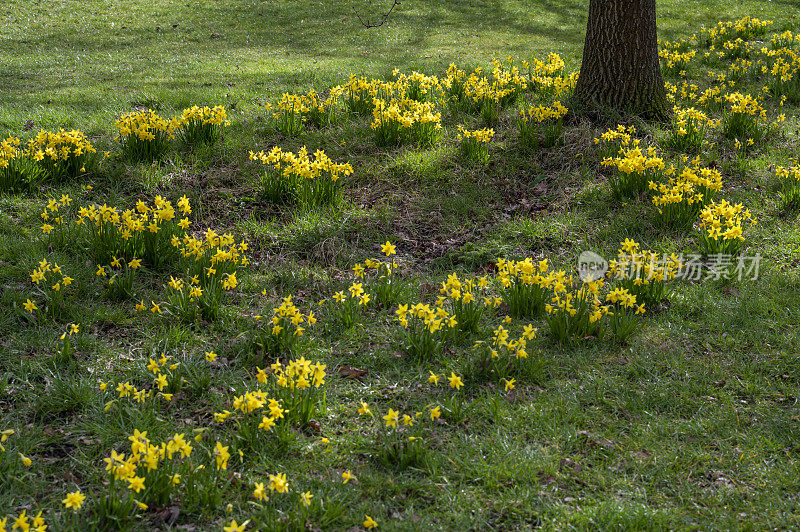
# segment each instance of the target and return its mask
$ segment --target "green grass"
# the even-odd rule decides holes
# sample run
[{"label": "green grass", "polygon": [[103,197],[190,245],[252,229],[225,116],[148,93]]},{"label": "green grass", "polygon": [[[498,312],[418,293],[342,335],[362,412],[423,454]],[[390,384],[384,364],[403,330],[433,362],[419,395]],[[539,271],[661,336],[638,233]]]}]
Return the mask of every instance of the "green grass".
[{"label": "green grass", "polygon": [[[488,68],[493,57],[539,58],[558,51],[572,70],[578,69],[586,14],[585,1],[403,2],[380,29],[361,29],[353,8],[374,19],[384,6],[367,2],[60,1],[47,3],[17,0],[0,5],[0,135],[31,135],[25,127],[84,129],[100,151],[115,151],[113,119],[143,105],[169,116],[190,105],[225,105],[233,122],[215,147],[172,150],[161,164],[129,164],[113,155],[85,180],[0,198],[0,428],[17,431],[4,444],[11,473],[0,468],[0,516],[42,512],[52,530],[99,527],[98,502],[108,489],[102,460],[113,449],[123,452],[134,429],[146,430],[154,441],[212,426],[213,437],[195,448],[236,441],[232,428],[214,426],[210,414],[225,408],[266,361],[251,352],[247,334],[282,297],[291,293],[302,312],[319,311],[319,323],[309,329],[307,358],[328,364],[327,409],[306,429],[290,429],[286,441],[231,457],[219,501],[213,505],[187,493],[168,504],[180,510],[177,516],[154,504],[130,525],[134,530],[186,526],[209,530],[256,517],[252,488],[276,472],[287,473],[291,494],[270,496],[283,518],[252,526],[302,529],[299,493],[315,494],[308,525],[350,530],[370,515],[385,529],[790,529],[798,527],[800,459],[797,396],[800,362],[797,213],[782,210],[772,165],[789,165],[797,153],[797,107],[786,105],[787,123],[777,138],[756,148],[743,175],[728,142],[715,135],[725,198],[746,204],[759,220],[747,236],[745,253],[762,253],[761,275],[757,281],[675,283],[670,302],[646,316],[644,328],[624,346],[590,339],[562,348],[547,337],[543,320],[528,363],[513,392],[503,393],[502,383],[466,383],[462,415],[446,414],[425,437],[425,459],[402,469],[384,465],[369,421],[356,413],[362,399],[381,415],[390,407],[407,413],[448,402],[449,388],[428,385],[428,372],[463,372],[472,342],[450,344],[441,358],[421,365],[402,355],[392,309],[368,308],[355,327],[342,331],[316,302],[350,285],[352,264],[377,255],[386,239],[397,245],[402,274],[411,281],[409,302],[431,297],[448,273],[486,275],[497,257],[545,259],[572,270],[584,249],[611,256],[626,237],[657,251],[692,253],[698,248],[692,233],[662,229],[647,202],[615,203],[589,143],[602,130],[585,123],[568,125],[563,147],[528,155],[517,146],[512,109],[502,115],[486,166],[465,165],[458,157],[455,120],[445,116],[443,140],[431,148],[376,148],[367,119],[352,118],[328,129],[286,139],[266,125],[264,103],[283,92],[328,88],[355,72],[380,78],[395,69],[442,75],[450,63]],[[194,228],[210,227],[248,241],[250,261],[217,321],[189,326],[133,310],[133,304],[106,301],[83,249],[51,249],[39,238],[40,214],[48,199],[66,193],[81,203],[132,205],[137,199],[190,197]],[[323,149],[334,160],[353,163],[341,209],[307,213],[266,203],[259,196],[256,168],[246,152],[273,147]],[[704,25],[748,15],[775,20],[773,30],[798,29],[793,2],[664,1],[658,2],[659,36],[667,41],[691,36]],[[103,410],[114,394],[98,392],[99,380],[152,386],[146,361],[165,353],[181,363],[186,382],[171,402]],[[31,323],[22,307],[32,288],[28,274],[44,256],[75,276],[73,303],[62,320]],[[143,271],[137,282],[137,299],[159,300],[168,275]],[[82,324],[73,358],[59,357],[60,337],[69,322]],[[75,524],[59,501],[79,487],[88,498]],[[651,138],[665,138],[661,125],[636,124]],[[702,85],[706,68],[694,61],[689,75]],[[487,339],[503,314],[483,322]],[[341,486],[342,471],[351,470],[359,479]],[[27,470],[18,463],[18,451],[34,461]],[[209,365],[202,353],[214,349],[219,362]],[[760,84],[743,84],[741,90],[759,93]],[[460,116],[472,128],[478,120]]]}]

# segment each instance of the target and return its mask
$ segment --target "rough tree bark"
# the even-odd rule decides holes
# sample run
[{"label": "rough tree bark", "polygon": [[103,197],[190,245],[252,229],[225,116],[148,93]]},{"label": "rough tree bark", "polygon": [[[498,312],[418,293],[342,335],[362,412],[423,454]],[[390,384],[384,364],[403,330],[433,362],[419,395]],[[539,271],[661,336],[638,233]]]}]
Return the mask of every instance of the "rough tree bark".
[{"label": "rough tree bark", "polygon": [[655,0],[590,0],[587,28],[581,70],[575,91],[573,105],[577,104],[583,111],[593,114],[604,108],[610,108],[622,113],[639,115],[647,119],[664,119],[669,116],[670,110],[660,70],[658,54]]}]

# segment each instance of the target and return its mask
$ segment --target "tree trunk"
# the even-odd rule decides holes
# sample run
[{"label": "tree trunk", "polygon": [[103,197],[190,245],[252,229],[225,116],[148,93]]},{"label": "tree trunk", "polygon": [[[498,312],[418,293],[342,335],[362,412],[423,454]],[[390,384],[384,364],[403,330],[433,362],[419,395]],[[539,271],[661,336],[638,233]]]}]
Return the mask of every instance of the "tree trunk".
[{"label": "tree trunk", "polygon": [[586,111],[595,112],[607,107],[623,113],[634,114],[649,119],[664,119],[669,116],[670,110],[660,70],[657,40],[655,0],[590,0],[588,21],[582,63],[574,97],[575,103]]}]

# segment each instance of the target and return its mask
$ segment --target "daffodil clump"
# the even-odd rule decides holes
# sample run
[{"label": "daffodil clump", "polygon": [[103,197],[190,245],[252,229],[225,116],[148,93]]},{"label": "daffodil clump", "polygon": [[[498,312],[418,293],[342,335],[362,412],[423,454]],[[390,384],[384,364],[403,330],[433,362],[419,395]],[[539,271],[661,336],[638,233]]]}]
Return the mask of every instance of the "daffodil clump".
[{"label": "daffodil clump", "polygon": [[441,306],[435,307],[422,303],[411,305],[402,303],[395,312],[397,321],[402,328],[400,339],[404,351],[412,358],[418,361],[426,361],[431,359],[440,352],[443,341],[458,324],[457,318]]},{"label": "daffodil clump", "polygon": [[686,108],[682,108],[676,105],[673,109],[672,126],[666,143],[669,147],[678,151],[689,153],[699,153],[709,131],[718,125],[718,122],[710,118],[703,112],[698,110],[693,107]]},{"label": "daffodil clump", "polygon": [[41,166],[49,178],[55,181],[60,181],[66,178],[73,178],[86,172],[86,167],[96,150],[83,132],[76,130],[66,131],[62,129],[55,133],[42,129],[35,137],[28,141],[27,150],[31,158]]},{"label": "daffodil clump", "polygon": [[265,355],[274,356],[283,356],[296,354],[301,341],[307,327],[315,324],[317,319],[312,311],[307,314],[303,314],[294,303],[291,295],[283,298],[280,305],[272,309],[270,319],[266,320],[261,316],[256,316],[260,326],[254,331],[253,345]]},{"label": "daffodil clump", "polygon": [[492,309],[494,300],[485,296],[485,292],[489,285],[488,278],[484,276],[476,280],[472,279],[461,280],[456,273],[451,273],[439,289],[441,295],[436,304],[437,308],[449,308],[457,323],[458,330],[464,333],[476,334],[479,330],[479,325],[487,307]]},{"label": "daffodil clump", "polygon": [[123,210],[104,204],[100,206],[91,203],[88,208],[80,207],[75,222],[81,230],[80,237],[85,243],[86,248],[99,264],[108,264],[116,257],[128,259],[141,258],[147,265],[155,269],[163,269],[176,263],[179,256],[175,243],[185,235],[190,223],[188,216],[191,212],[190,202],[185,195],[180,198],[175,207],[172,202],[156,195],[151,206],[142,200],[137,201],[135,208]]},{"label": "daffodil clump", "polygon": [[221,492],[231,483],[225,472],[230,456],[229,447],[217,442],[213,448],[208,448],[203,442],[201,433],[187,441],[185,433],[177,433],[165,441],[151,442],[147,432],[136,429],[128,438],[131,451],[119,453],[113,449],[109,456],[103,459],[109,480],[106,494],[93,500],[94,511],[102,521],[118,523],[114,526],[130,526],[131,521],[152,506],[161,507],[176,502],[194,507],[217,507],[221,505]]},{"label": "daffodil clump", "polygon": [[563,118],[569,110],[556,100],[552,105],[532,106],[527,109],[522,109],[517,119],[517,124],[519,128],[520,142],[524,148],[535,149],[541,146],[548,148],[554,146],[563,133]]},{"label": "daffodil clump", "polygon": [[396,79],[395,82],[398,87],[398,92],[404,93],[407,98],[420,102],[433,101],[441,86],[439,79],[435,76],[428,76],[419,72],[414,71],[409,75],[400,72],[396,69],[393,73]]},{"label": "daffodil clump", "polygon": [[[67,292],[75,279],[65,274],[61,266],[56,263],[52,263],[46,259],[42,259],[30,274],[30,279],[34,286],[32,293],[33,299],[27,299],[24,305],[26,311],[32,316],[45,315],[56,318],[64,314],[67,309],[65,305],[65,292]],[[43,306],[39,309],[37,302]]]},{"label": "daffodil clump", "polygon": [[661,60],[661,70],[664,75],[683,75],[690,62],[696,55],[696,50],[691,50],[683,52],[666,47],[662,47],[659,51],[658,55]]},{"label": "daffodil clump", "polygon": [[371,295],[364,290],[362,282],[355,282],[346,290],[342,290],[334,293],[329,300],[326,299],[319,302],[320,306],[327,304],[330,312],[336,322],[345,329],[352,328],[362,314],[363,310],[371,302]]},{"label": "daffodil clump", "polygon": [[206,107],[200,107],[195,105],[182,111],[181,115],[176,120],[176,129],[187,145],[192,145],[197,143],[212,144],[218,141],[221,137],[223,128],[231,124],[227,119],[227,114],[224,106]]},{"label": "daffodil clump", "polygon": [[637,196],[648,190],[650,182],[660,182],[667,169],[663,159],[659,157],[655,148],[651,146],[645,151],[638,147],[623,148],[616,157],[603,159],[602,165],[616,169],[608,178],[612,193],[618,200]]},{"label": "daffodil clump", "polygon": [[708,46],[721,45],[727,42],[738,39],[748,40],[765,35],[768,27],[774,22],[747,16],[735,21],[719,22],[715,25],[707,28],[704,25],[701,29],[701,42],[703,42]]},{"label": "daffodil clump", "polygon": [[[800,54],[789,48],[782,48],[776,51],[771,51],[767,52],[768,58],[772,58],[772,62],[771,66],[765,66],[761,69],[766,76],[766,88],[773,96],[785,97],[791,103],[796,104],[800,103]],[[792,42],[798,42],[798,38],[796,40]]]},{"label": "daffodil clump", "polygon": [[398,264],[393,257],[396,253],[396,246],[387,240],[380,248],[387,261],[381,260],[366,259],[363,263],[358,263],[352,267],[356,279],[367,281],[370,293],[374,295],[375,302],[388,308],[399,302],[408,285],[400,273]]},{"label": "daffodil clump", "polygon": [[142,264],[141,259],[134,258],[129,261],[124,260],[114,256],[108,264],[104,265],[98,265],[95,273],[97,277],[102,278],[105,282],[106,286],[106,290],[105,294],[107,298],[118,301],[127,300],[133,297],[133,287],[136,275]]},{"label": "daffodil clump", "polygon": [[408,98],[393,99],[389,101],[377,98],[374,100],[372,129],[375,135],[376,144],[380,146],[389,146],[396,145],[406,142],[411,142],[423,145],[433,145],[438,138],[441,128],[441,113],[436,112],[434,105],[428,102],[421,102]]},{"label": "daffodil clump", "polygon": [[698,157],[679,172],[669,172],[667,183],[651,181],[648,186],[655,194],[652,199],[652,203],[657,207],[662,218],[667,224],[689,227],[693,224],[702,208],[716,197],[722,187],[722,180],[721,173],[715,169],[701,167]]},{"label": "daffodil clump", "polygon": [[158,159],[168,150],[170,142],[175,136],[176,121],[164,119],[150,109],[122,114],[115,123],[118,133],[116,139],[120,141],[123,155],[132,161],[153,161]]},{"label": "daffodil clump", "polygon": [[493,332],[491,341],[479,341],[472,347],[478,354],[477,358],[471,363],[471,372],[474,377],[487,382],[492,381],[500,381],[506,383],[506,391],[513,389],[514,385],[512,376],[519,375],[522,366],[530,359],[530,347],[528,343],[536,338],[538,330],[531,324],[525,325],[519,337],[512,339],[510,330],[500,324]]},{"label": "daffodil clump", "polygon": [[608,326],[614,339],[620,342],[626,342],[629,337],[641,327],[641,321],[637,319],[639,314],[644,314],[645,310],[645,304],[637,304],[637,296],[631,293],[625,288],[613,288],[606,295],[605,301],[607,310],[606,315],[609,322]]},{"label": "daffodil clump", "polygon": [[345,107],[350,113],[367,116],[374,112],[374,99],[389,100],[397,94],[397,84],[393,82],[384,82],[384,81],[351,75],[347,83],[334,89],[342,94]]},{"label": "daffodil clump", "polygon": [[66,249],[68,246],[73,247],[78,237],[80,226],[75,223],[69,223],[71,217],[74,213],[71,205],[73,201],[72,197],[67,194],[62,194],[61,198],[50,198],[47,205],[40,215],[43,223],[40,227],[42,234],[47,239],[49,244],[59,249]]},{"label": "daffodil clump", "polygon": [[535,59],[531,62],[525,61],[522,62],[523,68],[528,70],[528,84],[531,89],[538,94],[550,98],[561,98],[570,94],[574,89],[577,82],[578,76],[577,72],[570,73],[565,75],[564,70],[565,64],[562,58],[556,53],[550,53],[545,61]]},{"label": "daffodil clump", "polygon": [[304,128],[305,116],[310,110],[306,103],[305,98],[301,95],[284,93],[278,101],[273,104],[268,104],[268,110],[273,110],[272,118],[276,129],[287,136],[295,136],[301,133]]},{"label": "daffodil clump", "polygon": [[104,411],[121,411],[135,417],[138,413],[128,407],[153,403],[156,399],[162,401],[162,404],[171,402],[175,392],[181,388],[183,383],[183,377],[180,371],[181,366],[180,362],[174,361],[166,353],[157,358],[149,357],[145,370],[151,372],[155,377],[151,386],[147,385],[141,389],[129,381],[120,381],[116,383],[100,381],[99,390],[105,394],[112,394],[116,391],[116,397],[105,402]]},{"label": "daffodil clump", "polygon": [[699,228],[702,250],[705,256],[722,255],[734,256],[739,252],[744,241],[743,230],[743,225],[753,225],[757,222],[748,209],[741,204],[732,204],[723,199],[719,202],[712,202],[703,209],[700,214]]},{"label": "daffodil clump", "polygon": [[627,126],[619,125],[615,128],[610,128],[598,137],[593,138],[594,143],[598,148],[598,152],[601,159],[611,158],[620,153],[622,148],[629,147],[637,147],[640,141],[634,137],[636,130],[634,126]]},{"label": "daffodil clump", "polygon": [[275,147],[268,153],[261,151],[257,153],[251,151],[249,155],[250,160],[258,161],[265,165],[265,171],[262,177],[262,186],[265,197],[274,202],[285,203],[298,202],[304,208],[309,209],[320,206],[335,205],[341,201],[341,183],[340,178],[349,176],[354,172],[350,163],[337,163],[330,159],[322,150],[318,150],[310,157],[304,145],[297,154]]},{"label": "daffodil clump", "polygon": [[467,104],[466,87],[466,83],[468,78],[466,71],[458,68],[454,63],[450,63],[445,76],[441,81],[441,87],[449,109],[454,113],[465,108]]},{"label": "daffodil clump", "polygon": [[510,315],[519,318],[533,318],[539,316],[543,311],[548,293],[547,289],[549,282],[550,267],[546,258],[536,263],[530,257],[520,261],[506,260],[501,258],[496,261],[497,278],[502,287],[502,300],[508,304]]},{"label": "daffodil clump", "polygon": [[0,142],[0,191],[6,191],[10,192],[26,190],[45,177],[45,172],[42,167],[35,162],[28,151],[21,147],[21,140],[17,137],[9,137]]},{"label": "daffodil clump", "polygon": [[771,127],[765,110],[757,98],[739,92],[735,92],[723,96],[728,103],[723,116],[723,132],[729,139],[753,139],[756,143],[769,133]]},{"label": "daffodil clump", "polygon": [[486,128],[472,131],[466,130],[463,126],[459,125],[457,138],[460,142],[460,149],[462,157],[466,160],[484,164],[488,161],[489,155],[489,144],[494,136],[494,129]]},{"label": "daffodil clump", "polygon": [[496,58],[492,60],[492,76],[493,86],[507,93],[499,98],[500,107],[506,107],[518,100],[521,96],[523,91],[528,88],[527,80],[520,70],[514,63],[513,58],[508,57],[506,61],[508,66]]},{"label": "daffodil clump", "polygon": [[749,79],[754,80],[761,72],[761,66],[760,62],[743,58],[738,58],[728,68],[727,78],[730,83],[735,83],[745,79]]},{"label": "daffodil clump", "polygon": [[412,467],[427,467],[429,450],[425,443],[431,431],[429,424],[437,423],[440,419],[442,412],[441,406],[428,405],[423,411],[412,411],[405,413],[399,409],[388,408],[387,413],[383,415],[373,413],[372,409],[368,403],[361,401],[357,411],[360,417],[368,419],[372,423],[373,441],[371,454],[377,458],[384,466],[402,470]]},{"label": "daffodil clump", "polygon": [[770,40],[770,49],[775,51],[783,49],[789,49],[797,47],[800,42],[800,33],[794,33],[790,30],[787,30],[779,34],[773,36]]},{"label": "daffodil clump", "polygon": [[465,386],[461,376],[452,371],[448,377],[446,373],[439,375],[429,370],[428,382],[437,388],[440,381],[447,381],[448,386],[443,388],[447,394],[443,400],[441,406],[436,406],[431,412],[431,418],[444,414],[448,421],[457,424],[462,422],[465,418],[469,404],[461,390]]},{"label": "daffodil clump", "polygon": [[[502,76],[498,79],[490,80],[482,74],[482,70],[478,68],[468,76],[464,84],[465,108],[471,112],[479,112],[486,125],[493,126],[498,122],[500,112],[505,106],[518,99],[520,86],[518,82],[525,82],[518,74],[510,76]],[[495,68],[499,75],[502,71]],[[517,82],[512,81],[517,78]]]},{"label": "daffodil clump", "polygon": [[583,281],[579,284],[563,270],[558,270],[551,275],[551,281],[548,286],[551,297],[545,307],[546,313],[545,317],[550,333],[554,340],[562,344],[567,344],[573,341],[591,336],[601,336],[601,319],[611,311],[609,306],[604,304],[601,292],[604,286],[603,278]]},{"label": "daffodil clump", "polygon": [[[235,425],[235,435],[238,446],[253,451],[259,452],[268,448],[276,443],[280,444],[286,435],[286,419],[287,409],[268,392],[258,388],[253,391],[246,391],[239,395],[235,395],[230,401],[230,406],[233,410],[224,409],[213,414],[215,423]],[[255,377],[259,383],[267,383],[267,375],[262,369]],[[225,456],[226,449],[217,451],[221,454],[220,463],[225,469],[229,455]]]},{"label": "daffodil clump", "polygon": [[[36,516],[31,516],[27,514],[27,509],[24,509],[17,517],[13,518],[13,522],[9,523],[12,531],[19,529],[26,532],[30,531],[37,532],[45,532],[48,527],[45,520],[42,516],[42,510],[39,511]],[[0,520],[1,530],[6,530],[6,521],[14,516],[1,518]]]},{"label": "daffodil clump", "polygon": [[642,303],[649,305],[658,305],[667,294],[667,283],[675,278],[682,267],[680,259],[673,254],[668,256],[658,254],[648,249],[641,249],[640,244],[630,239],[626,239],[620,246],[616,259],[609,261],[609,267],[606,276],[616,287],[624,289]]},{"label": "daffodil clump", "polygon": [[217,234],[213,229],[207,229],[201,239],[187,234],[180,238],[175,237],[170,244],[183,256],[188,281],[172,278],[169,284],[170,292],[168,309],[173,309],[186,321],[194,321],[198,315],[206,319],[212,320],[218,317],[221,306],[223,294],[238,287],[237,268],[246,266],[250,263],[244,253],[247,249],[247,244],[242,241],[237,243],[232,234]]},{"label": "daffodil clump", "polygon": [[68,366],[73,363],[74,349],[72,342],[73,336],[78,336],[80,333],[80,324],[70,323],[67,327],[65,331],[59,338],[62,343],[57,359],[61,365]]},{"label": "daffodil clump", "polygon": [[338,118],[341,107],[340,99],[342,87],[336,87],[328,92],[327,96],[323,100],[322,96],[312,89],[302,97],[303,105],[305,108],[304,117],[307,123],[310,123],[318,128],[323,128],[334,123]]},{"label": "daffodil clump", "polygon": [[781,196],[785,208],[796,207],[800,205],[800,166],[785,167],[779,166],[775,168],[775,175],[780,179],[782,191]]},{"label": "daffodil clump", "polygon": [[[313,363],[302,356],[298,359],[293,359],[284,365],[278,359],[270,366],[274,393],[283,406],[285,415],[289,421],[293,421],[305,427],[311,419],[324,413],[325,399],[324,386],[327,366],[318,362]],[[258,369],[257,379],[263,384],[269,382],[265,371]]]}]

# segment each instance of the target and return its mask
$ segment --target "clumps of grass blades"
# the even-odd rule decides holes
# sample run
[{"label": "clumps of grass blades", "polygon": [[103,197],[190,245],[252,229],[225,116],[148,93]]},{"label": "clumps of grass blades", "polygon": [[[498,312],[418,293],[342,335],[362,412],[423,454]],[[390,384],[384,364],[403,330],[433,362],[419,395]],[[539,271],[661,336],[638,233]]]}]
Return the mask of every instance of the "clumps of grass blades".
[{"label": "clumps of grass blades", "polygon": [[305,210],[323,206],[338,206],[341,201],[341,183],[340,178],[349,176],[354,172],[350,163],[335,163],[322,150],[318,150],[310,157],[305,146],[296,154],[275,147],[268,153],[261,151],[257,153],[251,151],[249,155],[251,160],[259,161],[266,167],[261,179],[263,195],[269,200],[276,203],[299,203]]},{"label": "clumps of grass blades", "polygon": [[719,202],[712,202],[703,209],[700,214],[700,221],[698,226],[702,251],[704,256],[722,255],[731,257],[737,255],[741,248],[745,239],[743,235],[743,224],[753,225],[757,222],[748,209],[744,208],[741,203],[733,204],[723,199]]},{"label": "clumps of grass blades", "polygon": [[18,137],[10,137],[3,140],[0,144],[0,191],[6,191],[10,192],[26,190],[43,179],[45,175],[44,169],[33,160],[28,151],[20,148],[21,142]]},{"label": "clumps of grass blades", "polygon": [[674,255],[659,254],[647,249],[642,250],[639,243],[627,238],[620,246],[616,259],[609,261],[609,267],[606,276],[615,286],[623,288],[636,297],[638,301],[650,305],[657,305],[667,294],[667,282],[676,278],[682,267],[680,259]]},{"label": "clumps of grass blades", "polygon": [[554,146],[561,137],[563,130],[563,118],[569,110],[558,101],[549,106],[532,106],[527,109],[521,109],[517,120],[521,147],[528,149],[536,149],[540,147],[548,148]]},{"label": "clumps of grass blades", "polygon": [[435,111],[434,104],[427,102],[419,102],[410,98],[393,99],[388,101],[376,98],[374,101],[372,129],[375,135],[375,141],[378,146],[391,146],[409,142],[428,146],[432,145],[438,140],[441,129],[441,113]]},{"label": "clumps of grass blades", "polygon": [[[404,280],[399,271],[399,266],[393,257],[390,261],[368,259],[353,266],[353,271],[357,279],[366,279],[371,293],[375,296],[375,301],[385,307],[389,307],[399,302],[408,287],[408,282]],[[380,247],[387,259],[396,254],[396,247],[388,241]],[[374,271],[374,275],[370,275],[369,271]]]},{"label": "clumps of grass blades", "polygon": [[86,165],[92,161],[92,156],[96,150],[83,132],[76,130],[66,131],[62,129],[55,133],[45,130],[40,130],[35,137],[28,142],[27,151],[31,159],[41,166],[48,178],[56,182],[69,178],[75,178],[86,171]]},{"label": "clumps of grass blades", "polygon": [[484,164],[488,161],[489,155],[489,144],[494,136],[494,130],[487,128],[471,131],[465,129],[459,124],[457,138],[460,142],[460,149],[461,155],[465,160],[480,164]]},{"label": "clumps of grass blades", "polygon": [[614,168],[615,172],[608,176],[608,180],[614,197],[619,200],[640,195],[648,189],[650,182],[661,182],[666,168],[663,158],[659,157],[655,148],[651,146],[645,151],[638,147],[620,149],[619,156],[604,159],[601,165]]},{"label": "clumps of grass blades", "polygon": [[800,204],[800,166],[785,167],[779,166],[775,168],[775,173],[781,183],[781,197],[784,208],[797,208]]},{"label": "clumps of grass blades", "polygon": [[[541,314],[544,309],[547,295],[548,277],[550,268],[546,258],[536,263],[529,257],[521,261],[498,259],[496,265],[498,270],[497,277],[502,287],[502,300],[508,304],[510,315],[519,318],[534,318]],[[493,301],[494,304],[500,301]]]},{"label": "clumps of grass blades", "polygon": [[176,130],[187,145],[192,145],[198,143],[210,145],[216,143],[221,137],[223,129],[231,123],[227,120],[226,110],[223,106],[207,107],[192,106],[191,108],[184,109],[175,124]]},{"label": "clumps of grass blades", "polygon": [[139,162],[148,162],[158,160],[166,153],[170,146],[170,142],[174,137],[174,131],[177,123],[173,120],[166,120],[150,109],[123,114],[115,123],[118,133],[116,139],[120,141],[123,155],[130,161]]},{"label": "clumps of grass blades", "polygon": [[704,113],[692,107],[684,109],[676,105],[673,110],[672,125],[669,136],[666,142],[667,147],[681,152],[690,153],[699,153],[706,138],[708,131],[718,125],[718,121],[711,119]]},{"label": "clumps of grass blades", "polygon": [[259,316],[257,317],[259,324],[252,332],[252,337],[251,341],[254,347],[269,356],[285,356],[298,354],[302,348],[301,341],[306,329],[304,325],[310,326],[315,324],[317,320],[313,312],[304,315],[293,302],[291,294],[283,298],[280,305],[272,309],[271,317],[268,321]]},{"label": "clumps of grass blades", "polygon": [[400,341],[403,349],[413,359],[421,362],[428,361],[440,353],[443,341],[458,324],[455,316],[450,314],[441,306],[434,308],[427,304],[417,303],[409,308],[409,304],[402,304],[396,311],[396,319],[402,328],[400,335]]},{"label": "clumps of grass blades", "polygon": [[693,224],[702,208],[716,197],[722,187],[722,179],[721,174],[718,170],[700,167],[699,158],[695,158],[690,166],[684,166],[680,173],[671,170],[665,173],[668,177],[668,183],[650,182],[649,187],[656,193],[652,199],[652,203],[657,207],[663,221],[669,225],[690,228]]}]

